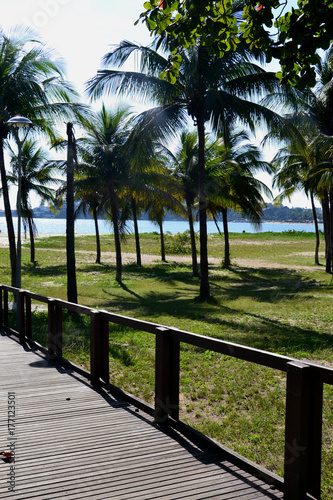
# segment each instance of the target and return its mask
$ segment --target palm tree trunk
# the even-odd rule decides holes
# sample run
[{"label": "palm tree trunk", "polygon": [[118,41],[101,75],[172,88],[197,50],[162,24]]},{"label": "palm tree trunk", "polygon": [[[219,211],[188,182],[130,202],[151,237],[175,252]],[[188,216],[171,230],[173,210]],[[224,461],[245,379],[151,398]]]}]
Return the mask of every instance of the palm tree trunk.
[{"label": "palm tree trunk", "polygon": [[67,151],[67,188],[66,221],[66,245],[67,267],[67,298],[69,302],[77,303],[77,285],[76,276],[75,253],[75,240],[74,227],[75,223],[74,208],[74,169],[75,147],[73,129],[72,123],[68,123],[67,126],[68,144]]},{"label": "palm tree trunk", "polygon": [[318,222],[318,220],[315,206],[313,193],[311,191],[310,196],[311,204],[315,229],[316,240],[315,253],[315,264],[319,265],[319,254],[320,238]]},{"label": "palm tree trunk", "polygon": [[122,264],[121,247],[119,227],[119,213],[114,191],[112,183],[110,183],[109,188],[110,203],[112,220],[113,224],[114,232],[114,237],[116,257],[116,281],[121,284],[122,280]]},{"label": "palm tree trunk", "polygon": [[164,262],[166,262],[165,249],[164,237],[163,226],[163,222],[158,222],[160,230],[160,234],[161,252],[161,260]]},{"label": "palm tree trunk", "polygon": [[198,278],[199,274],[197,259],[197,254],[195,236],[194,226],[193,215],[192,206],[189,200],[187,199],[186,201],[188,217],[190,233],[191,244],[192,262],[192,266],[193,276]]},{"label": "palm tree trunk", "polygon": [[329,214],[330,232],[330,262],[329,273],[332,274],[333,272],[332,265],[333,267],[333,188],[331,189],[330,190],[329,196],[330,204]]},{"label": "palm tree trunk", "polygon": [[330,218],[329,214],[330,210],[329,203],[329,198],[326,190],[323,195],[322,203],[323,217],[324,228],[325,242],[325,250],[326,272],[330,274],[331,264],[331,252],[330,243],[331,239],[330,234]]},{"label": "palm tree trunk", "polygon": [[137,208],[135,199],[132,196],[131,204],[132,202],[132,208],[133,218],[135,237],[136,249],[137,261],[137,265],[141,267],[142,266],[141,257],[140,241],[139,234],[137,216]]},{"label": "palm tree trunk", "polygon": [[101,254],[100,237],[99,233],[98,220],[96,207],[92,207],[92,211],[94,222],[95,227],[96,243],[96,260],[95,262],[99,264],[101,263]]},{"label": "palm tree trunk", "polygon": [[230,267],[230,250],[229,235],[228,226],[227,213],[227,209],[223,208],[222,210],[223,224],[224,233],[225,247],[225,252],[223,266],[221,266],[225,269],[229,269]]},{"label": "palm tree trunk", "polygon": [[205,131],[203,115],[203,110],[201,109],[197,115],[198,145],[198,159],[199,181],[199,213],[200,235],[200,300],[205,301],[209,299],[210,294],[208,260],[207,237],[207,233],[206,186],[205,159]]},{"label": "palm tree trunk", "polygon": [[32,221],[30,214],[27,218],[28,220],[29,233],[30,241],[30,260],[33,264],[35,261],[35,250],[34,237],[34,233]]},{"label": "palm tree trunk", "polygon": [[324,231],[325,245],[325,261],[327,257],[328,243],[328,214],[327,216],[328,210],[327,199],[326,192],[324,192],[321,199],[323,218]]},{"label": "palm tree trunk", "polygon": [[7,179],[4,161],[3,139],[7,137],[7,132],[4,125],[2,123],[0,126],[0,168],[2,188],[6,221],[9,246],[11,269],[11,286],[16,286],[16,279],[17,259],[16,250],[15,235],[10,204],[8,188]]},{"label": "palm tree trunk", "polygon": [[213,220],[220,236],[222,236],[222,234],[216,218],[217,217],[213,216]]}]

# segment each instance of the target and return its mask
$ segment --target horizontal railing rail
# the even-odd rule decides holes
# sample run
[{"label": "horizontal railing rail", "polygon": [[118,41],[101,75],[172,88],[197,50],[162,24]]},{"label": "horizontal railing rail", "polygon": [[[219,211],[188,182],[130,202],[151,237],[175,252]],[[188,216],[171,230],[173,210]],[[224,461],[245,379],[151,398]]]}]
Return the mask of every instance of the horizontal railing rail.
[{"label": "horizontal railing rail", "polygon": [[[5,285],[0,285],[1,302],[0,313],[0,326],[6,332],[16,335],[22,343],[27,342],[40,349],[51,358],[60,360],[64,364],[71,367],[89,379],[92,385],[106,387],[126,400],[154,416],[156,423],[173,425],[223,450],[224,455],[250,472],[255,474],[283,489],[285,500],[302,500],[306,498],[320,499],[321,481],[322,414],[323,398],[323,384],[333,385],[333,369],[308,360],[299,361],[293,358],[161,325],[71,303]],[[179,420],[180,343],[187,344],[285,372],[287,376],[286,389],[285,445],[284,462],[284,480],[191,429]],[[118,388],[111,384],[109,378],[109,323],[120,325],[153,334],[156,338],[155,349],[155,402],[153,406]],[[90,317],[90,372],[77,366],[63,358],[62,315],[63,309]],[[32,301],[45,303],[47,307],[48,323],[48,346],[42,346],[33,340],[32,323]],[[9,326],[9,293],[14,294],[16,311],[16,329]]]}]

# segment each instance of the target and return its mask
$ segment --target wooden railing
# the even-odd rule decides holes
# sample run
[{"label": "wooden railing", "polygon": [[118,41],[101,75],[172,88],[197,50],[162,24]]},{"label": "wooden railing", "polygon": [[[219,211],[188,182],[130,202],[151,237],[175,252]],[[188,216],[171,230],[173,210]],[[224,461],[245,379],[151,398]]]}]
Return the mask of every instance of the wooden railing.
[{"label": "wooden railing", "polygon": [[[138,320],[105,311],[97,310],[0,284],[1,301],[0,314],[0,326],[5,332],[16,335],[22,343],[29,343],[88,378],[93,386],[103,386],[153,416],[158,424],[167,424],[179,429],[185,434],[202,441],[222,451],[225,458],[283,491],[285,500],[302,500],[306,498],[320,499],[321,479],[321,459],[323,384],[333,385],[333,369],[308,361],[301,361],[288,357],[240,345],[145,321]],[[180,342],[286,372],[287,377],[286,388],[286,409],[285,432],[284,474],[283,479],[210,439],[179,421],[179,402]],[[109,381],[109,323],[117,324],[156,335],[155,378],[155,405],[153,406],[114,386]],[[90,372],[71,363],[62,357],[62,313],[63,309],[90,316]],[[39,344],[32,339],[32,301],[45,303],[48,311],[48,347]],[[14,294],[17,319],[16,329],[9,327],[9,293]]]}]

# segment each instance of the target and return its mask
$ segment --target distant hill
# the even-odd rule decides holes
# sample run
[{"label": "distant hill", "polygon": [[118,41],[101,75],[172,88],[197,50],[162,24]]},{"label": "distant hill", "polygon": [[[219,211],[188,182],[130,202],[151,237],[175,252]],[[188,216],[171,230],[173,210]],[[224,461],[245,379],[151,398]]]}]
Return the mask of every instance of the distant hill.
[{"label": "distant hill", "polygon": [[[272,204],[267,204],[267,207],[263,210],[264,214],[263,222],[280,222],[303,223],[313,223],[313,214],[311,209],[307,209],[299,207],[291,208],[282,205],[277,207]],[[244,221],[240,214],[234,211],[230,211],[228,217],[229,221]],[[321,207],[316,209],[317,213],[318,221],[322,223],[322,211]]]},{"label": "distant hill", "polygon": [[[277,207],[269,203],[265,209],[263,210],[264,214],[263,222],[279,222],[302,223],[313,223],[313,217],[312,210],[299,207],[291,208],[282,205]],[[61,210],[56,214],[50,211],[48,207],[42,205],[33,209],[34,218],[53,218],[66,219],[66,207],[65,203]],[[240,222],[247,221],[247,219],[242,217],[238,212],[231,210],[228,213],[228,220],[231,222]],[[169,212],[166,216],[165,220],[182,220],[182,218]],[[322,212],[321,208],[316,209],[319,222],[322,222]],[[3,210],[0,210],[0,216],[4,217],[5,215]],[[148,220],[147,216],[142,215],[141,220]],[[86,217],[82,214],[78,218],[83,219]],[[12,211],[14,217],[16,215],[16,211]],[[86,218],[92,218],[89,214]]]}]

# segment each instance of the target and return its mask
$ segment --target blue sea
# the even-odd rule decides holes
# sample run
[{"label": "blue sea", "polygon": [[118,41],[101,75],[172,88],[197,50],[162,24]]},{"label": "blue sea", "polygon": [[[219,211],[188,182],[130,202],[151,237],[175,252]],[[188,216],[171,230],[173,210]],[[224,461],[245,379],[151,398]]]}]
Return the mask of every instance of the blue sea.
[{"label": "blue sea", "polygon": [[[245,222],[230,222],[228,225],[230,232],[239,233],[247,232],[249,233],[273,231],[274,232],[293,231],[291,230],[299,231],[314,232],[314,224],[268,223],[263,223],[259,232],[251,223]],[[66,234],[66,219],[54,219],[38,218],[34,220],[39,234]],[[76,234],[95,234],[94,223],[92,219],[78,219],[75,223],[75,228]],[[183,232],[189,229],[188,222],[184,221],[166,221],[163,225],[164,232],[169,232],[172,234]],[[158,226],[147,220],[140,220],[138,223],[140,233],[160,232]],[[99,220],[99,226],[100,234],[110,234],[113,232],[111,224],[104,220]],[[208,221],[207,226],[208,233],[218,233],[217,227],[213,221]],[[0,229],[3,234],[7,232],[6,222],[4,217],[0,217]],[[128,233],[134,233],[133,223],[128,222]],[[13,220],[15,231],[17,220],[14,216]],[[223,232],[223,226],[221,221],[219,224],[220,231]],[[199,225],[197,222],[194,229],[199,232]],[[324,230],[321,224],[319,229]]]}]

